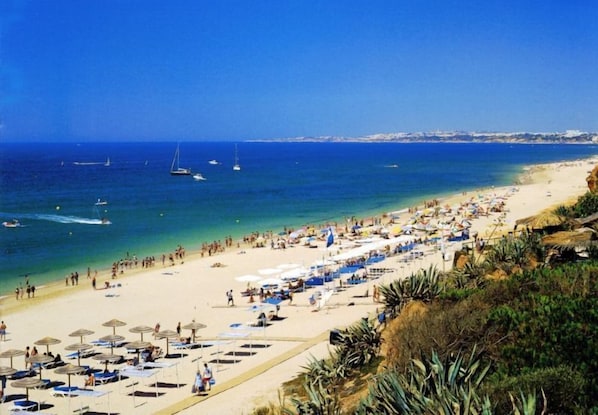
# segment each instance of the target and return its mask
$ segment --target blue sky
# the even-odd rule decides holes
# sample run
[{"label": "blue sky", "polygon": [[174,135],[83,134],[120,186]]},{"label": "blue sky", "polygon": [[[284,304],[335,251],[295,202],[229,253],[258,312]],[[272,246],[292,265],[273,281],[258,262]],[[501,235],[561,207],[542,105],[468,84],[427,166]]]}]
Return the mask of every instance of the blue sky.
[{"label": "blue sky", "polygon": [[305,136],[357,136],[377,133],[443,130],[526,131],[563,131],[570,128],[598,132],[598,6],[594,0],[581,1],[454,1],[396,0],[392,1],[228,0],[201,1],[182,0],[1,0],[0,5],[0,139],[4,141],[201,140],[235,140]]}]

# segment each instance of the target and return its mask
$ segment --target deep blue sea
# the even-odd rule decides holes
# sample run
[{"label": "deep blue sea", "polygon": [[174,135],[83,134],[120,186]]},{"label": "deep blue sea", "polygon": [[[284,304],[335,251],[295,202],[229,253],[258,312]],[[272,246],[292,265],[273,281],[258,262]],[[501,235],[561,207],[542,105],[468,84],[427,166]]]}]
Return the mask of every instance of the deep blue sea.
[{"label": "deep blue sea", "polygon": [[[140,257],[170,252],[180,243],[189,250],[229,235],[235,239],[254,231],[280,231],[286,226],[295,228],[308,223],[322,224],[355,215],[377,214],[410,206],[429,198],[487,186],[511,184],[525,165],[584,158],[598,154],[598,146],[582,145],[345,143],[288,143],[240,142],[237,147],[241,171],[233,172],[234,142],[181,142],[180,147],[180,165],[202,173],[207,180],[195,181],[191,176],[173,177],[169,172],[177,144],[172,142],[159,143],[86,143],[0,144],[0,221],[19,219],[23,226],[18,228],[0,228],[0,293],[11,292],[27,273],[32,283],[39,285],[56,280],[75,270],[84,275],[87,269],[105,269],[128,253]],[[111,225],[98,225],[100,216],[109,218]],[[98,198],[107,201],[107,206],[94,206]],[[213,158],[222,164],[208,164]],[[104,165],[109,157],[111,166]]]}]

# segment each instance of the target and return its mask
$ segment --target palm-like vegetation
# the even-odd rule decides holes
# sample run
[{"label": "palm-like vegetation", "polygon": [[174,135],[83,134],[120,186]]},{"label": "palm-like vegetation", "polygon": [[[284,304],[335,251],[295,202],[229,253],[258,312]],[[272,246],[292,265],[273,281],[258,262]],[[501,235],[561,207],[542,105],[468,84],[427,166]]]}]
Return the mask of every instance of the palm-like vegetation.
[{"label": "palm-like vegetation", "polygon": [[[462,353],[444,361],[434,352],[429,360],[413,360],[406,375],[393,371],[387,371],[376,378],[374,383],[370,386],[367,398],[362,401],[356,412],[358,414],[431,414],[435,415],[480,414],[489,415],[493,413],[493,408],[488,396],[481,396],[480,391],[481,384],[489,370],[489,366],[483,366],[474,349],[470,358],[466,359]],[[513,401],[514,412],[518,414],[535,414],[535,395],[525,397],[521,394],[519,398]]]},{"label": "palm-like vegetation", "polygon": [[407,303],[417,300],[424,302],[428,302],[438,297],[443,290],[440,281],[440,273],[435,266],[431,266],[426,270],[420,270],[419,272],[412,274],[407,279],[394,281],[387,285],[380,286],[380,292],[383,296],[386,310],[390,317],[398,315]]}]

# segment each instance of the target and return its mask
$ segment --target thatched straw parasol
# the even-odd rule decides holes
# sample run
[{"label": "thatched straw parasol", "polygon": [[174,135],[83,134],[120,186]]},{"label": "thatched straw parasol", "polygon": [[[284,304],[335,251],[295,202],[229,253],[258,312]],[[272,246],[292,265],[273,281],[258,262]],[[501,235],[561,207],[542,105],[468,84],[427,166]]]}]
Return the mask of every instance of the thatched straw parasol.
[{"label": "thatched straw parasol", "polygon": [[83,343],[83,337],[89,335],[94,334],[94,331],[89,330],[87,329],[81,328],[69,334],[70,337],[80,337],[80,343]]},{"label": "thatched straw parasol", "polygon": [[0,353],[0,358],[10,358],[10,366],[12,369],[13,365],[13,357],[16,356],[25,355],[25,351],[18,349],[10,349]]},{"label": "thatched straw parasol", "polygon": [[166,355],[164,356],[168,357],[169,353],[169,339],[178,337],[178,333],[176,331],[170,330],[165,330],[158,332],[155,336],[160,339],[162,338],[166,339]]},{"label": "thatched straw parasol", "polygon": [[92,347],[91,345],[83,343],[77,343],[66,346],[65,349],[71,351],[76,351],[77,353],[78,364],[80,367],[80,364],[81,352],[85,350],[91,349]]},{"label": "thatched straw parasol", "polygon": [[553,233],[542,238],[542,243],[560,249],[566,248],[571,249],[587,247],[596,241],[597,237],[596,233],[593,229],[587,228],[582,228],[572,231],[564,231]]},{"label": "thatched straw parasol", "polygon": [[61,340],[55,338],[49,337],[45,337],[41,339],[34,342],[35,345],[45,345],[47,348],[47,353],[49,353],[49,346],[61,343]]},{"label": "thatched straw parasol", "polygon": [[11,386],[15,387],[24,388],[26,389],[26,401],[29,401],[29,389],[41,386],[44,382],[40,379],[36,378],[25,378],[18,380],[11,383]]},{"label": "thatched straw parasol", "polygon": [[200,323],[193,320],[192,322],[185,325],[182,328],[186,330],[191,330],[192,332],[192,339],[193,343],[195,343],[196,331],[207,327],[205,324]]},{"label": "thatched straw parasol", "polygon": [[42,377],[42,373],[43,365],[44,363],[48,363],[54,360],[53,358],[48,355],[44,354],[45,355],[37,354],[28,358],[28,362],[34,364],[36,363],[39,364],[39,378],[41,381]]},{"label": "thatched straw parasol", "polygon": [[126,325],[126,323],[117,319],[113,319],[103,323],[102,325],[106,327],[112,327],[113,329],[113,334],[115,334],[115,329],[116,327],[120,327]]},{"label": "thatched straw parasol", "polygon": [[140,333],[141,337],[141,341],[143,341],[143,334],[146,333],[152,332],[155,330],[151,327],[146,325],[139,325],[129,329],[130,332],[135,333]]},{"label": "thatched straw parasol", "polygon": [[93,359],[100,362],[104,362],[105,364],[105,371],[109,370],[108,369],[108,363],[114,363],[119,361],[123,358],[122,357],[121,355],[110,354],[106,353],[102,353],[102,354],[95,355],[91,358]]},{"label": "thatched straw parasol", "polygon": [[68,376],[68,386],[70,389],[71,385],[71,375],[75,374],[79,374],[85,372],[86,368],[80,366],[76,366],[72,364],[68,364],[60,367],[55,370],[55,373],[62,374],[67,374]]},{"label": "thatched straw parasol", "polygon": [[125,339],[124,336],[113,334],[109,335],[107,335],[100,338],[101,341],[110,343],[111,350],[111,354],[113,354],[113,348],[115,347],[115,343],[123,341]]},{"label": "thatched straw parasol", "polygon": [[126,346],[127,349],[132,349],[136,350],[137,354],[137,358],[139,362],[140,356],[140,352],[152,346],[153,345],[149,342],[145,341],[132,341],[134,342],[127,343]]},{"label": "thatched straw parasol", "polygon": [[9,376],[17,372],[17,370],[11,367],[5,366],[0,366],[0,376]]},{"label": "thatched straw parasol", "polygon": [[524,226],[528,227],[532,229],[542,229],[548,227],[561,225],[567,220],[553,211],[555,210],[544,210],[538,214],[517,220],[516,222],[516,226]]}]

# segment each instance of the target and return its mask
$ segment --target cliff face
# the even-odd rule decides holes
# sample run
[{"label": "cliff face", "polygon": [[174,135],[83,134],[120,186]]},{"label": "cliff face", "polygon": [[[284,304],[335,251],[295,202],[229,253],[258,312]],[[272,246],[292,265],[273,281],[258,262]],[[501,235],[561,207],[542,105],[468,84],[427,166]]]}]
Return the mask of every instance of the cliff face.
[{"label": "cliff face", "polygon": [[598,166],[596,166],[590,173],[588,177],[586,179],[590,192],[594,193],[598,193]]}]

